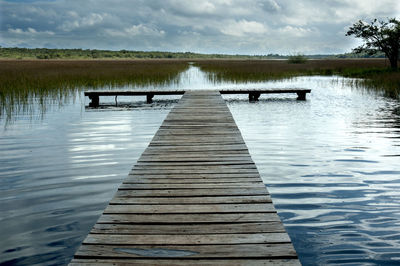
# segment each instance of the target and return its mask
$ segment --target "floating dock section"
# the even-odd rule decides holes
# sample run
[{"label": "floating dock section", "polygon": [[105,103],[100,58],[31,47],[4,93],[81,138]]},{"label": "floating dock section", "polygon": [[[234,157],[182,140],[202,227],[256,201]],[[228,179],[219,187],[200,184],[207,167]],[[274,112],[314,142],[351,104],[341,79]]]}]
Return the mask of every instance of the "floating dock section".
[{"label": "floating dock section", "polygon": [[185,92],[179,103],[170,112],[148,146],[76,253],[70,265],[116,265],[120,264],[139,265],[300,265],[290,239],[276,212],[268,192],[251,157],[239,130],[226,104],[218,91]]}]

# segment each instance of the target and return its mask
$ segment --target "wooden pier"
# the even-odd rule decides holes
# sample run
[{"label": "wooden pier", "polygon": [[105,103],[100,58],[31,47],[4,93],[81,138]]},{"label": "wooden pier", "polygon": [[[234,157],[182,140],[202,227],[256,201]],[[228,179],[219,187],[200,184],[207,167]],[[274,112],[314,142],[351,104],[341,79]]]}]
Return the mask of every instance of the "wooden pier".
[{"label": "wooden pier", "polygon": [[[146,96],[147,103],[152,103],[154,95],[182,95],[186,92],[183,90],[170,90],[148,91],[150,90],[142,91],[138,90],[132,91],[121,91],[110,90],[106,91],[85,91],[84,95],[89,97],[90,100],[89,107],[99,107],[100,103],[100,96],[115,96],[116,102],[118,96]],[[249,101],[258,101],[261,94],[293,94],[293,93],[297,94],[297,100],[306,100],[306,94],[312,91],[309,89],[302,89],[296,88],[294,89],[246,89],[242,90],[238,89],[228,90],[219,90],[220,94],[248,94],[249,98]]]},{"label": "wooden pier", "polygon": [[120,264],[137,265],[300,265],[290,239],[277,214],[268,192],[250,155],[239,130],[229,110],[219,92],[215,91],[186,92],[181,100],[170,112],[144,152],[76,253],[70,265],[116,265]]}]

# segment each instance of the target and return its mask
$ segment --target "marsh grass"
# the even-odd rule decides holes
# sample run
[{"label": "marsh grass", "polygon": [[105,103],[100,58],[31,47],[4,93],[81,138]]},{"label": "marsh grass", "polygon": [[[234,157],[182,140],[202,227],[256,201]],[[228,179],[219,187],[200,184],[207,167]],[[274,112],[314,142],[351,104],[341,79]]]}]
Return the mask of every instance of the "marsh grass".
[{"label": "marsh grass", "polygon": [[188,68],[187,62],[176,60],[137,60],[133,61],[89,60],[4,60],[0,62],[0,118],[5,117],[9,120],[14,115],[22,113],[32,113],[34,106],[38,107],[41,113],[45,112],[48,104],[55,103],[64,104],[75,95],[79,91],[86,89],[111,89],[126,86],[139,87],[158,86],[169,85],[179,80],[179,74]]},{"label": "marsh grass", "polygon": [[301,54],[296,54],[294,55],[290,55],[288,58],[287,62],[291,64],[303,64],[307,62],[308,60],[309,59],[305,56]]},{"label": "marsh grass", "polygon": [[361,78],[356,82],[352,86],[365,86],[369,88],[381,91],[386,95],[395,98],[399,98],[400,78],[400,72],[388,69],[388,62],[383,59],[334,59],[332,60],[308,60],[301,64],[290,64],[285,60],[260,60],[256,61],[246,60],[209,60],[197,61],[196,65],[200,67],[202,71],[206,72],[209,80],[213,82],[231,82],[235,83],[260,82],[287,79],[299,76],[310,75],[338,75],[353,78]]}]

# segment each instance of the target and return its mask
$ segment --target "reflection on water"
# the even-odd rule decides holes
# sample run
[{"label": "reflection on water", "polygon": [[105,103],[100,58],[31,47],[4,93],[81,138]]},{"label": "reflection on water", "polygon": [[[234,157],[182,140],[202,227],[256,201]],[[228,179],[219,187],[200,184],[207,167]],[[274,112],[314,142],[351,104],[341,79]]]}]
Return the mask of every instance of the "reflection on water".
[{"label": "reflection on water", "polygon": [[308,101],[299,102],[288,99],[270,99],[266,97],[258,103],[252,104],[235,100],[228,101],[231,110],[261,174],[263,179],[271,193],[276,207],[286,226],[301,260],[305,265],[348,264],[376,265],[400,263],[400,215],[398,211],[400,204],[400,171],[399,167],[400,143],[400,117],[398,113],[399,103],[381,97],[342,87],[346,83],[331,82],[326,77],[297,79],[294,83],[302,85],[305,81],[313,91]]},{"label": "reflection on water", "polygon": [[[300,87],[313,89],[306,102],[296,101],[292,95],[262,95],[258,103],[248,103],[246,96],[224,95],[261,174],[271,193],[277,209],[292,239],[301,260],[305,265],[349,264],[356,265],[392,265],[400,262],[400,171],[398,164],[400,152],[400,124],[399,103],[365,91],[352,89],[339,77],[305,77],[281,82],[249,84],[210,84],[195,67],[181,76],[182,89],[229,88],[262,86],[275,88]],[[66,264],[72,256],[113,195],[116,189],[147,145],[170,109],[179,97],[156,97],[153,105],[146,105],[144,97],[121,97],[118,107],[114,106],[114,97],[102,97],[103,109],[84,109],[89,101],[79,94],[61,109],[56,104],[50,105],[43,120],[33,120],[26,114],[17,115],[14,123],[0,129],[0,236],[0,263],[23,265]]]}]

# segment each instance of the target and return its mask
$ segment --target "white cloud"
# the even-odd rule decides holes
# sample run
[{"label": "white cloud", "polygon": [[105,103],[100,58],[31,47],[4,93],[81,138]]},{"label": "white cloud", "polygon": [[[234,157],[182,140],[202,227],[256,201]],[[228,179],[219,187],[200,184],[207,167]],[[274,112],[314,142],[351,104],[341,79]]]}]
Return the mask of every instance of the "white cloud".
[{"label": "white cloud", "polygon": [[105,16],[106,18],[106,14],[102,14],[92,13],[85,17],[79,18],[77,12],[71,11],[70,10],[67,14],[74,18],[77,18],[74,20],[66,21],[59,27],[64,31],[70,31],[81,28],[90,27],[94,26],[103,22],[104,18]]},{"label": "white cloud", "polygon": [[141,24],[137,25],[133,25],[129,27],[123,29],[122,31],[110,29],[106,29],[105,31],[107,35],[114,37],[132,37],[140,35],[143,36],[149,36],[160,37],[165,35],[165,31],[156,29],[156,28],[149,26]]},{"label": "white cloud", "polygon": [[25,31],[19,28],[14,29],[10,28],[8,30],[9,33],[20,35],[31,35],[29,36],[38,35],[54,35],[55,33],[51,31],[38,31],[33,28],[29,27],[25,30]]},{"label": "white cloud", "polygon": [[238,37],[242,37],[246,35],[247,34],[263,34],[267,32],[267,30],[266,26],[261,23],[254,21],[248,21],[244,19],[243,20],[237,21],[231,21],[222,26],[220,30],[224,34],[233,36]]},{"label": "white cloud", "polygon": [[295,27],[288,25],[284,27],[279,29],[279,32],[288,36],[295,37],[304,37],[317,34],[316,33],[316,31],[312,29],[308,28],[300,27]]}]

